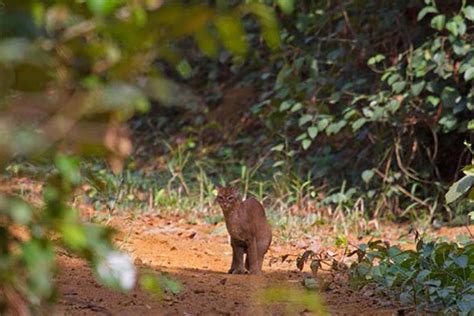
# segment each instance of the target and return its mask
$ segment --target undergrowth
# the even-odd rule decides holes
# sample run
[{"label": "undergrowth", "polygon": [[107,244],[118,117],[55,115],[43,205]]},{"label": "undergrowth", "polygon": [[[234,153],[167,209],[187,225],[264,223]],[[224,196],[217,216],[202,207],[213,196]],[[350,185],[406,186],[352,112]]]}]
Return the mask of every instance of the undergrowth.
[{"label": "undergrowth", "polygon": [[[276,173],[272,175],[259,173],[243,165],[234,173],[225,177],[214,173],[212,169],[205,170],[199,162],[190,163],[185,168],[168,166],[163,170],[146,170],[137,167],[135,162],[131,161],[121,173],[114,174],[104,163],[97,162],[83,162],[81,167],[82,183],[81,189],[76,192],[74,199],[74,205],[89,205],[98,211],[106,211],[111,216],[118,213],[140,214],[153,212],[164,216],[173,215],[186,216],[191,223],[197,217],[213,225],[223,221],[220,210],[214,202],[216,194],[216,185],[235,185],[241,188],[242,198],[254,196],[264,204],[268,218],[272,225],[282,232],[282,238],[290,240],[293,236],[309,233],[312,227],[331,223],[336,230],[346,234],[351,231],[362,237],[372,230],[374,221],[366,207],[369,201],[361,197],[352,197],[356,189],[343,187],[334,192],[328,191],[323,187],[314,187],[310,180],[302,179],[293,174]],[[9,166],[7,177],[27,176],[40,181],[49,171],[50,167],[17,163]],[[27,198],[30,193],[22,190],[19,194]]]},{"label": "undergrowth", "polygon": [[356,254],[358,258],[357,262],[352,265],[349,271],[350,281],[353,286],[359,289],[368,284],[375,284],[378,291],[389,293],[390,298],[397,294],[402,304],[411,304],[416,307],[417,312],[424,312],[468,315],[474,312],[474,244],[472,239],[461,243],[441,241],[433,241],[427,242],[417,235],[416,248],[406,250],[379,240],[360,245],[352,254]]},{"label": "undergrowth", "polygon": [[[106,210],[109,216],[118,213],[127,213],[136,214],[154,212],[165,216],[170,215],[186,216],[190,222],[194,222],[196,218],[200,218],[211,224],[217,224],[223,220],[219,209],[215,204],[216,184],[240,186],[243,198],[254,196],[264,204],[270,221],[274,227],[280,230],[284,239],[290,239],[295,236],[308,233],[313,227],[330,223],[335,230],[346,235],[351,232],[361,237],[378,230],[378,220],[417,220],[421,226],[430,226],[430,218],[421,205],[404,210],[405,215],[396,216],[390,212],[379,211],[377,207],[387,199],[388,194],[374,194],[359,187],[351,187],[345,181],[340,188],[329,188],[325,185],[315,186],[309,173],[304,179],[295,172],[284,173],[279,171],[270,172],[265,167],[266,161],[262,160],[253,167],[249,167],[243,163],[228,162],[228,165],[199,160],[182,148],[163,158],[163,162],[152,167],[142,165],[139,161],[129,160],[120,173],[113,173],[103,161],[83,161],[81,165],[82,185],[80,190],[76,192],[74,203],[90,205],[96,210]],[[51,171],[48,165],[33,165],[19,162],[8,166],[6,177],[26,176],[35,179],[41,179]],[[460,214],[467,212],[460,207]],[[28,192],[18,192],[22,195],[28,195]],[[459,205],[469,203],[463,200]],[[465,224],[464,216],[460,224]],[[465,209],[470,209],[468,204]]]}]

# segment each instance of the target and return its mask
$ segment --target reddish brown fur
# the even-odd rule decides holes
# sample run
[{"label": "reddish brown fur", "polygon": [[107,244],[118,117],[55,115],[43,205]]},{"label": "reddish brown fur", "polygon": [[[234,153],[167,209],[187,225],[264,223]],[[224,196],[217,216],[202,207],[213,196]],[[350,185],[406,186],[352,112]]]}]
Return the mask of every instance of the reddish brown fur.
[{"label": "reddish brown fur", "polygon": [[[263,206],[255,198],[250,198],[242,202],[237,188],[223,188],[219,187],[217,200],[223,211],[228,232],[231,238],[231,244],[233,251],[233,255],[231,267],[228,272],[232,274],[238,274],[245,273],[245,268],[252,274],[257,274],[261,273],[264,256],[268,249],[271,243],[272,235],[271,228],[267,221]],[[244,253],[246,257],[244,270]]]}]

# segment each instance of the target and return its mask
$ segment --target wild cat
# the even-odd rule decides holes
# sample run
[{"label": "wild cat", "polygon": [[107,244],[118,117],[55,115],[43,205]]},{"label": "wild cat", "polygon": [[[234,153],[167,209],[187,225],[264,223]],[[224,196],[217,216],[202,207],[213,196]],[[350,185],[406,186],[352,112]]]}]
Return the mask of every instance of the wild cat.
[{"label": "wild cat", "polygon": [[[233,274],[240,274],[245,273],[247,269],[250,274],[260,274],[262,271],[262,266],[265,253],[268,251],[272,238],[272,234],[271,227],[267,221],[264,208],[261,203],[254,198],[250,198],[244,201],[241,200],[239,190],[234,187],[218,187],[218,195],[216,200],[222,209],[224,216],[227,229],[230,235],[233,253],[232,258],[232,263],[228,273]],[[245,256],[245,267],[244,264],[244,254]]]}]

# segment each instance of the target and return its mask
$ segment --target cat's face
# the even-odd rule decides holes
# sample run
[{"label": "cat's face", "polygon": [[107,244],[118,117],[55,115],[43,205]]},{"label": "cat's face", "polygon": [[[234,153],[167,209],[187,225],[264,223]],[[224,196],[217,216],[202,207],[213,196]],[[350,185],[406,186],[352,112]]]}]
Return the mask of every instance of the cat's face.
[{"label": "cat's face", "polygon": [[216,199],[216,200],[222,208],[223,210],[228,209],[232,206],[237,202],[239,201],[239,189],[234,187],[217,187],[218,191],[218,195]]}]

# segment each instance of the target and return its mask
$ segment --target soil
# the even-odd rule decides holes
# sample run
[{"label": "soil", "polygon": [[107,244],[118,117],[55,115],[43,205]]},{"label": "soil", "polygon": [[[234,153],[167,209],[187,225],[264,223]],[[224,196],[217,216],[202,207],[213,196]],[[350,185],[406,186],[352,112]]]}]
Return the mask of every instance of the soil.
[{"label": "soil", "polygon": [[[246,275],[230,275],[225,272],[229,269],[231,258],[231,249],[225,232],[217,226],[204,223],[191,225],[181,218],[164,219],[156,215],[147,215],[136,218],[116,217],[109,224],[115,227],[119,232],[116,239],[117,246],[131,255],[139,269],[161,273],[168,273],[170,277],[180,282],[183,287],[177,295],[166,293],[160,300],[139,289],[126,293],[116,292],[100,285],[95,280],[90,269],[83,260],[62,253],[59,257],[60,273],[56,280],[62,296],[55,310],[56,315],[256,315],[305,315],[310,314],[305,306],[293,306],[283,303],[275,304],[265,303],[262,298],[264,291],[276,287],[303,290],[301,281],[310,269],[300,271],[296,268],[295,258],[307,249],[322,248],[322,241],[330,235],[330,228],[321,228],[319,238],[304,238],[296,242],[275,241],[266,257],[264,267],[264,274],[260,276]],[[308,292],[315,296],[320,295],[330,314],[337,315],[392,315],[403,314],[410,311],[400,307],[397,303],[389,298],[376,296],[373,290],[354,291],[348,285],[347,280],[342,273],[331,273],[323,270],[321,277],[331,285],[320,293]],[[384,232],[394,240],[401,227],[384,226]],[[450,230],[444,229],[443,234],[452,235],[462,232],[462,227]]]}]

